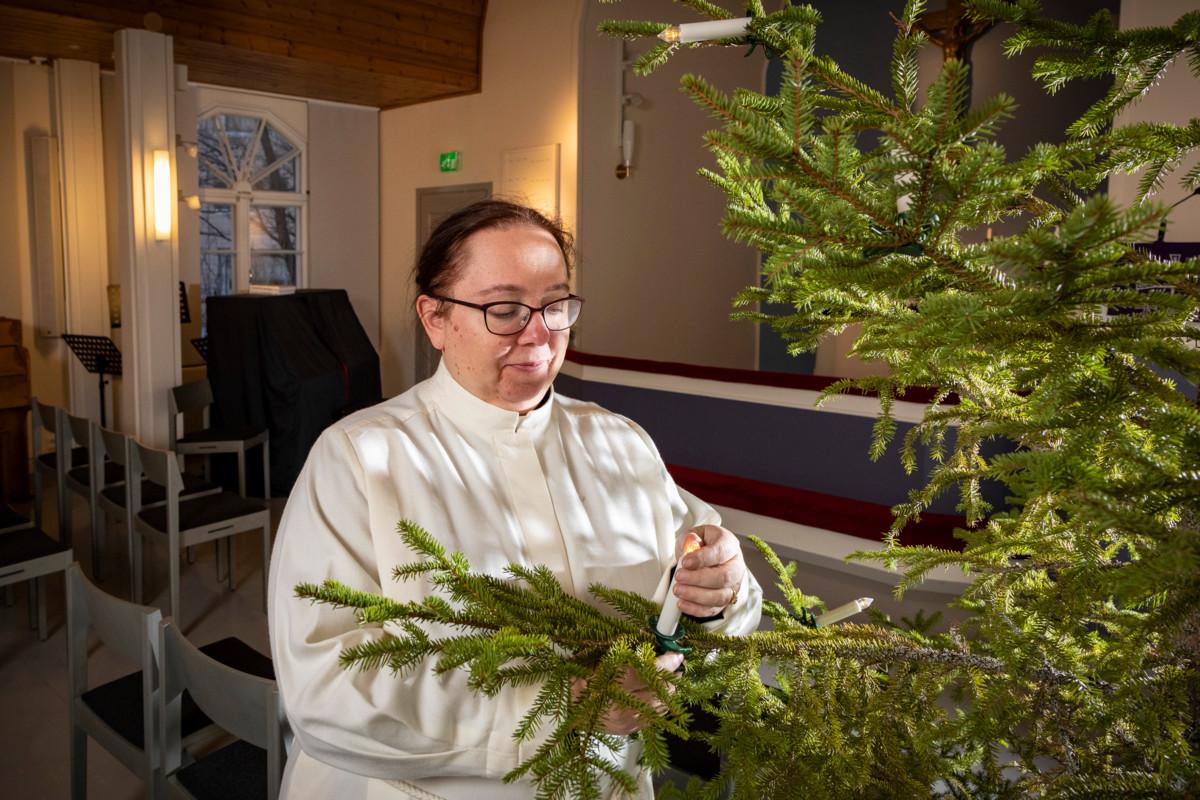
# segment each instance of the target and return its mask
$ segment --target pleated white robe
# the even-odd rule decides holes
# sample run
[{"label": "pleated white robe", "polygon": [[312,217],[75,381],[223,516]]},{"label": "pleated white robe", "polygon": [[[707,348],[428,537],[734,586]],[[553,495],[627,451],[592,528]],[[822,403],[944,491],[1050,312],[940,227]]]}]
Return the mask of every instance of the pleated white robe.
[{"label": "pleated white robe", "polygon": [[[649,436],[633,422],[597,406],[551,394],[540,407],[523,416],[489,405],[462,388],[443,365],[433,377],[403,394],[327,428],[315,444],[291,494],[279,528],[271,565],[269,624],[277,678],[295,740],[284,781],[284,797],[497,799],[533,797],[530,784],[504,785],[500,778],[532,754],[538,742],[517,746],[511,735],[536,696],[539,687],[509,688],[490,699],[468,690],[463,670],[437,677],[429,665],[400,677],[383,670],[347,671],[337,663],[340,650],[379,635],[377,630],[359,629],[351,612],[294,598],[294,585],[333,578],[351,586],[402,600],[417,600],[432,591],[425,581],[393,582],[391,568],[415,560],[396,532],[397,521],[407,517],[428,530],[450,550],[464,552],[474,569],[500,575],[507,564],[547,565],[568,592],[583,597],[594,582],[663,598],[677,537],[699,523],[720,523],[716,511],[674,484]],[[739,635],[757,628],[762,590],[748,573],[736,604],[708,626]],[[631,746],[622,756],[631,765],[637,757]],[[650,797],[649,780],[643,775],[644,796]]]}]

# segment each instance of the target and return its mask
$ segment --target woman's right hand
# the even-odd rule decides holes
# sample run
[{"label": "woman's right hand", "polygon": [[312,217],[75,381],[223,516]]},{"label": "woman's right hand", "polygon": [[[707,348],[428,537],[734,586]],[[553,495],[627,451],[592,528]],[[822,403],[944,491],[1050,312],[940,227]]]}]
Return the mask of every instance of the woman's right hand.
[{"label": "woman's right hand", "polygon": [[[608,733],[622,735],[629,735],[642,729],[646,722],[638,712],[624,707],[610,707],[601,720],[601,728]],[[633,670],[627,670],[620,683],[623,689],[651,707],[659,715],[663,714],[666,708],[662,701],[649,689]],[[683,654],[671,652],[659,656],[655,660],[656,667],[661,671],[674,672],[683,664]],[[572,691],[575,697],[581,694],[587,681],[577,680]]]}]

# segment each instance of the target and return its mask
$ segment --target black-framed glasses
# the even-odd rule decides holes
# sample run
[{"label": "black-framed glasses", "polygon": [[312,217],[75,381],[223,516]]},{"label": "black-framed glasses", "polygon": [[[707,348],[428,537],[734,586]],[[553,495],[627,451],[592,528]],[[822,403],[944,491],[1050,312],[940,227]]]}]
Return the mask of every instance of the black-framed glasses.
[{"label": "black-framed glasses", "polygon": [[517,301],[501,301],[478,304],[439,295],[430,295],[432,298],[479,310],[484,314],[485,325],[490,332],[496,335],[511,335],[521,332],[528,324],[535,312],[540,312],[547,328],[553,331],[565,330],[575,324],[579,317],[584,299],[572,294],[539,307],[534,307]]}]

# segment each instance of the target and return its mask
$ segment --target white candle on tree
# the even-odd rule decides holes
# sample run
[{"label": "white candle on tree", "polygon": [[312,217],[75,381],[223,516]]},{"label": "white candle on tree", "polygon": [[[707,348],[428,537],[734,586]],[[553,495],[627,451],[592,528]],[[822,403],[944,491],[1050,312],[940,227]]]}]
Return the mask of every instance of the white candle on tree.
[{"label": "white candle on tree", "polygon": [[689,43],[721,39],[736,38],[745,35],[748,26],[751,21],[750,17],[683,24],[669,26],[658,34],[658,38],[670,43]]},{"label": "white candle on tree", "polygon": [[824,627],[841,621],[865,610],[873,604],[873,598],[864,596],[816,617],[816,627]]}]

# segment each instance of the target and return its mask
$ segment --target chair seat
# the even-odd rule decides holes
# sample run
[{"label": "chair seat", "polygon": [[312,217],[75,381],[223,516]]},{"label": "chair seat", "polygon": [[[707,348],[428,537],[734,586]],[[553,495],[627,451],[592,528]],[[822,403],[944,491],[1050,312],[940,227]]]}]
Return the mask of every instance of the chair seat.
[{"label": "chair seat", "polygon": [[271,658],[259,652],[237,637],[232,636],[201,646],[199,649],[214,660],[239,671],[269,680],[275,680],[275,673]]},{"label": "chair seat", "polygon": [[195,431],[177,439],[177,445],[202,444],[213,444],[223,442],[245,442],[260,437],[266,433],[265,429],[248,426],[247,427],[213,428]]},{"label": "chair seat", "polygon": [[[88,448],[78,447],[71,450],[71,465],[76,467],[79,466],[86,466],[88,463]],[[39,455],[37,459],[41,465],[50,469],[57,469],[56,452],[50,452]]]},{"label": "chair seat", "polygon": [[[104,464],[104,486],[124,482],[125,476],[125,471],[123,466],[107,460]],[[67,474],[71,479],[81,484],[88,484],[90,479],[90,465],[72,468]]]},{"label": "chair seat", "polygon": [[[139,671],[89,690],[82,695],[83,702],[99,717],[125,739],[140,748],[144,748],[142,700],[142,677]],[[246,672],[240,664],[249,664],[261,672],[264,668],[274,674],[270,660],[234,636],[198,648],[217,661]],[[185,691],[182,698],[181,715],[181,735],[184,739],[210,725],[211,721]]]},{"label": "chair seat", "polygon": [[6,504],[0,504],[0,530],[27,524],[30,520],[18,513]]},{"label": "chair seat", "polygon": [[[220,488],[215,484],[205,481],[203,477],[195,474],[186,472],[182,474],[183,479],[182,498],[189,496],[214,492]],[[143,505],[154,505],[164,502],[166,494],[164,488],[147,480],[143,480],[141,489]],[[123,485],[107,487],[102,491],[102,495],[111,502],[123,508],[125,504],[125,489]]]},{"label": "chair seat", "polygon": [[207,800],[211,798],[223,800],[257,800],[268,797],[268,752],[243,740],[238,740],[207,755],[175,773],[176,780],[197,800]]},{"label": "chair seat", "polygon": [[70,546],[52,539],[41,530],[29,527],[0,534],[0,567],[5,567],[43,557],[69,551]]},{"label": "chair seat", "polygon": [[[179,505],[179,531],[203,527],[224,521],[264,511],[268,507],[262,501],[243,498],[235,492],[223,491],[219,493],[183,501]],[[167,512],[166,505],[154,508],[144,509],[139,513],[139,517],[157,531],[168,533]]]}]

